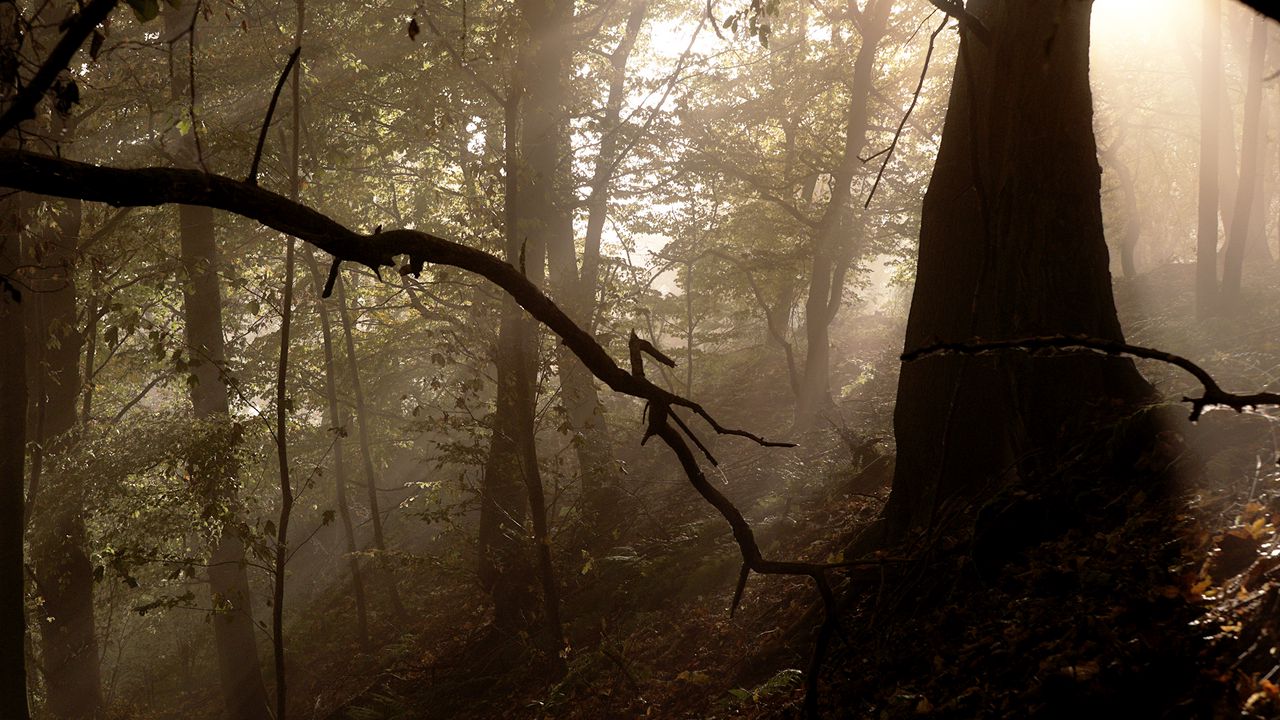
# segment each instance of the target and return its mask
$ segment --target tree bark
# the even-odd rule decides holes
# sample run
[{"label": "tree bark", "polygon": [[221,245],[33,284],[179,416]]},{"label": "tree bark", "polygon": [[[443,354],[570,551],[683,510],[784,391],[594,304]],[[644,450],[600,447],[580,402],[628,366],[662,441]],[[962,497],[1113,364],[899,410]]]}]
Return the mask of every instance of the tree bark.
[{"label": "tree bark", "polygon": [[344,438],[346,431],[346,417],[341,411],[338,399],[336,369],[333,346],[332,321],[327,304],[321,295],[325,280],[320,271],[312,249],[308,248],[303,256],[312,279],[316,295],[316,305],[319,316],[325,365],[325,390],[327,405],[326,425],[338,435],[334,438],[332,452],[335,488],[335,503],[345,539],[348,564],[351,575],[353,593],[356,605],[358,634],[362,648],[370,649],[370,639],[365,589],[347,493],[347,482],[344,458]]},{"label": "tree bark", "polygon": [[[609,83],[600,124],[601,139],[586,200],[587,218],[580,273],[578,267],[572,221],[566,203],[571,199],[568,178],[572,168],[561,160],[555,167],[529,170],[537,175],[551,173],[557,184],[558,217],[553,220],[557,230],[548,237],[548,261],[552,289],[574,319],[591,332],[597,309],[603,228],[607,219],[612,182],[621,158],[619,148],[622,104],[625,98],[626,66],[648,9],[648,0],[632,0],[623,36],[609,58]],[[594,377],[567,348],[560,347],[557,360],[562,396],[580,474],[582,498],[581,526],[585,532],[582,544],[590,545],[609,536],[612,529],[622,520],[613,449]],[[564,103],[564,78],[548,89],[558,106],[559,144],[567,149],[568,115]],[[569,64],[562,57],[553,60],[566,72]]]},{"label": "tree bark", "polygon": [[[492,440],[483,479],[480,536],[480,580],[495,600],[495,626],[504,633],[527,631],[541,624],[545,648],[558,652],[563,639],[542,484],[537,460],[534,419],[538,363],[537,326],[508,298],[504,303],[496,353],[497,389]],[[505,104],[506,256],[535,286],[543,284],[548,247],[558,233],[573,232],[563,203],[558,203],[561,159],[567,137],[564,131],[563,84],[568,58],[566,40],[573,9],[571,0],[521,0],[517,7],[526,38],[513,71],[511,95]],[[531,572],[524,521],[531,518],[536,571]],[[541,623],[537,620],[534,586],[540,583],[542,592]]]},{"label": "tree bark", "polygon": [[383,585],[393,612],[398,619],[404,619],[405,613],[394,574],[386,567],[387,546],[380,507],[378,474],[374,465],[368,422],[368,412],[355,344],[354,325],[347,299],[344,280],[340,277],[335,282],[336,296],[343,333],[351,384],[354,397],[358,442],[370,513],[370,522],[373,533],[373,543],[378,555],[376,564],[377,574]]},{"label": "tree bark", "polygon": [[[908,351],[938,342],[1071,333],[1120,341],[1100,209],[1100,169],[1097,162],[1088,71],[1090,2],[1059,3],[1054,0],[975,0],[967,6],[990,30],[989,47],[964,31],[937,163],[924,201],[917,278],[904,344]],[[1150,390],[1130,360],[1077,354],[1051,358],[999,355],[978,357],[932,356],[903,364],[894,418],[898,458],[892,494],[884,515],[890,538],[933,523],[941,507],[964,503],[1042,469],[1053,470],[1052,447],[1062,434],[1148,397]]]}]

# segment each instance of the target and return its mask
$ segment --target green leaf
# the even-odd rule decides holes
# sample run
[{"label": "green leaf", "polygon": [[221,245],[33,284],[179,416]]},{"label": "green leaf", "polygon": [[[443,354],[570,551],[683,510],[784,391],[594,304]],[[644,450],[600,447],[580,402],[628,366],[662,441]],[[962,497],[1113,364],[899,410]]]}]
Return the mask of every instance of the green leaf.
[{"label": "green leaf", "polygon": [[158,16],[160,8],[158,0],[127,0],[128,4],[133,10],[138,20],[144,23],[154,19]]}]

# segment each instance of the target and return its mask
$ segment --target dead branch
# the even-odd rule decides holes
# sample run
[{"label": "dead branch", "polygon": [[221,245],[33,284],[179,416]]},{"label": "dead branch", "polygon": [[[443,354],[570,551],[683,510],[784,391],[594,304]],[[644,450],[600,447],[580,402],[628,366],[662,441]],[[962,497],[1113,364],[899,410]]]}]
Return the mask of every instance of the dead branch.
[{"label": "dead branch", "polygon": [[1238,412],[1243,412],[1264,406],[1280,406],[1280,394],[1268,392],[1242,394],[1224,391],[1210,373],[1189,359],[1157,349],[1133,345],[1122,342],[1081,335],[1053,335],[1002,340],[987,340],[977,339],[959,342],[941,342],[903,353],[900,360],[905,363],[940,354],[952,354],[979,355],[1002,351],[1015,350],[1033,353],[1049,350],[1086,350],[1113,356],[1127,356],[1158,361],[1175,366],[1192,375],[1202,386],[1203,392],[1200,397],[1183,397],[1182,401],[1192,404],[1190,420],[1196,422],[1206,408],[1218,406],[1228,407]]},{"label": "dead branch", "polygon": [[917,104],[925,82],[930,64],[935,48],[937,38],[950,20],[950,16],[944,17],[943,21],[931,35],[918,82],[910,104],[903,116],[888,147],[884,150],[872,156],[868,160],[882,154],[884,158],[864,204],[864,209],[868,208],[877,190],[904,130],[905,126],[910,118]]},{"label": "dead branch", "polygon": [[285,66],[280,75],[269,103],[246,182],[256,185],[259,166],[268,130],[281,92],[285,82],[298,60],[301,50],[301,46],[297,46],[291,53]]}]

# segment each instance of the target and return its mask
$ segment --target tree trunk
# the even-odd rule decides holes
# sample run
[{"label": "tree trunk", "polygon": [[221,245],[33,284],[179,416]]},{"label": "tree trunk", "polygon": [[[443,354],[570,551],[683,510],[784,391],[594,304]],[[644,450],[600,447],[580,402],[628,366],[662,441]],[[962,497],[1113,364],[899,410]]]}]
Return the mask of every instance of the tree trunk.
[{"label": "tree trunk", "polygon": [[368,423],[368,412],[355,344],[354,325],[347,299],[344,280],[340,277],[335,281],[336,297],[338,305],[355,404],[357,427],[363,474],[366,486],[374,546],[379,555],[376,563],[377,573],[384,586],[388,600],[397,619],[403,619],[406,614],[399,593],[394,574],[386,567],[387,544],[385,539],[382,514],[380,508],[378,475],[374,466]]},{"label": "tree trunk", "polygon": [[[95,718],[101,710],[101,687],[93,609],[93,569],[87,551],[82,478],[71,472],[46,472],[38,479],[33,468],[32,488],[40,487],[38,498],[33,497],[31,538],[34,579],[43,602],[40,621],[42,662],[49,714],[56,718]],[[72,269],[76,255],[81,223],[81,203],[73,202],[58,213],[53,227],[33,239],[28,261],[36,269],[27,276],[34,292],[28,293],[27,348],[33,362],[28,367],[31,387],[30,398],[38,408],[39,425],[38,452],[45,457],[56,457],[66,450],[77,422],[82,338],[77,328],[77,298]]]},{"label": "tree trunk", "polygon": [[[534,584],[541,583],[544,648],[559,652],[563,639],[542,484],[537,461],[534,420],[538,363],[537,326],[509,297],[505,299],[496,351],[497,383],[493,432],[481,493],[480,580],[495,600],[495,626],[504,633],[527,631],[537,626]],[[513,89],[505,107],[506,255],[534,284],[543,284],[548,245],[573,230],[557,185],[563,178],[559,167],[566,144],[563,84],[568,62],[567,31],[572,15],[572,2],[565,0],[521,0],[518,7],[527,37],[513,72]],[[524,521],[531,518],[537,579],[531,571]]]},{"label": "tree trunk", "polygon": [[1201,318],[1212,315],[1218,304],[1217,258],[1218,238],[1220,146],[1218,140],[1222,91],[1219,83],[1221,59],[1221,0],[1203,0],[1202,55],[1202,72],[1200,84],[1200,127],[1198,216],[1196,270],[1196,314]]},{"label": "tree trunk", "polygon": [[[601,138],[586,203],[587,221],[581,269],[579,274],[571,215],[568,211],[570,165],[559,158],[546,157],[556,163],[547,168],[528,167],[534,177],[550,177],[555,184],[557,217],[550,219],[555,228],[548,236],[548,263],[553,291],[571,317],[590,332],[594,331],[603,228],[607,218],[611,183],[621,160],[619,145],[620,114],[624,99],[627,62],[648,10],[647,0],[633,0],[622,39],[609,57],[609,84],[600,125]],[[589,545],[606,538],[623,519],[611,441],[594,377],[566,347],[560,346],[557,359],[562,397],[578,465],[582,495],[580,528],[585,532],[579,544]],[[564,103],[566,77],[545,85],[547,112],[554,111],[558,146],[567,148],[568,116]],[[558,56],[546,60],[568,72],[567,43],[546,50]],[[562,2],[555,12],[572,13],[572,4]]]},{"label": "tree trunk", "polygon": [[[7,339],[0,347],[0,403],[5,409],[0,415],[0,717],[28,720],[24,556],[24,500],[27,391],[24,306],[16,283],[12,281],[22,263],[19,240],[21,227],[18,194],[5,192],[0,199],[0,337]],[[18,9],[12,0],[0,0],[0,51],[12,53],[18,42]],[[4,110],[15,89],[6,78],[0,77],[0,110]],[[0,138],[0,147],[11,148],[16,144],[15,134]]]},{"label": "tree trunk", "polygon": [[805,306],[806,353],[797,406],[796,427],[803,429],[812,426],[819,414],[831,406],[830,383],[830,327],[842,304],[845,279],[855,252],[854,242],[860,239],[860,226],[852,222],[852,181],[861,164],[859,154],[866,142],[869,120],[868,100],[872,91],[876,51],[885,34],[893,0],[870,0],[862,14],[859,28],[862,42],[855,63],[846,114],[845,138],[840,162],[832,174],[830,199],[815,231],[809,290]]},{"label": "tree trunk", "polygon": [[1260,131],[1263,65],[1266,53],[1267,21],[1255,16],[1246,79],[1246,89],[1241,150],[1240,179],[1233,215],[1234,220],[1225,253],[1220,305],[1221,310],[1235,309],[1239,305],[1246,246],[1253,232],[1252,221],[1255,217],[1253,205],[1255,192],[1258,188],[1259,166],[1261,160]]},{"label": "tree trunk", "polygon": [[[908,351],[937,342],[1013,338],[1069,332],[1120,341],[1100,209],[1100,173],[1094,136],[1088,65],[1090,3],[1060,3],[1055,0],[974,0],[967,6],[991,31],[990,47],[964,33],[936,165],[924,200],[917,278],[904,344]],[[902,365],[894,420],[898,449],[895,483],[884,517],[890,538],[931,524],[942,506],[959,505],[1037,470],[1056,467],[1050,452],[1057,437],[1148,396],[1149,389],[1130,361],[1085,353],[1049,358],[1005,353],[978,357],[936,355]]]},{"label": "tree trunk", "polygon": [[347,420],[340,409],[337,391],[337,383],[332,334],[332,322],[327,304],[321,296],[325,279],[321,274],[312,249],[308,248],[303,255],[313,282],[322,335],[325,367],[325,390],[327,405],[326,425],[338,435],[333,439],[332,459],[334,471],[335,501],[346,544],[348,566],[351,573],[354,598],[356,603],[358,630],[361,646],[367,650],[370,646],[367,608],[364,584],[347,493],[347,481],[344,460],[344,437]]},{"label": "tree trunk", "polygon": [[[220,507],[236,507],[234,480],[238,468],[207,461],[192,468],[193,483],[205,492],[206,512],[217,515],[225,522],[210,554],[209,587],[215,612],[212,619],[220,682],[227,714],[232,719],[269,720],[271,716],[256,642],[250,590],[245,561],[245,546]],[[184,271],[183,304],[185,323],[185,343],[195,381],[190,389],[195,417],[230,423],[228,390],[223,374],[226,360],[222,324],[222,303],[212,209],[205,207],[179,206],[181,260]],[[195,2],[165,13],[165,36],[175,42],[190,25]],[[187,167],[198,166],[195,126],[179,140],[178,164]],[[185,73],[175,71],[171,79],[171,93],[175,103],[188,96]]]},{"label": "tree trunk", "polygon": [[[287,671],[284,629],[284,605],[286,593],[286,568],[289,555],[288,531],[294,499],[291,481],[288,448],[288,416],[290,405],[288,394],[288,376],[294,289],[296,239],[291,237],[286,240],[285,274],[282,292],[280,338],[276,383],[275,439],[281,499],[276,533],[272,612],[272,633],[276,699],[276,719],[283,720],[287,717]],[[299,170],[301,126],[300,87],[301,67],[295,67],[291,77],[292,125],[290,152],[290,196],[293,201],[298,201],[300,186]],[[304,27],[304,1],[297,0],[294,52],[300,52]]]}]

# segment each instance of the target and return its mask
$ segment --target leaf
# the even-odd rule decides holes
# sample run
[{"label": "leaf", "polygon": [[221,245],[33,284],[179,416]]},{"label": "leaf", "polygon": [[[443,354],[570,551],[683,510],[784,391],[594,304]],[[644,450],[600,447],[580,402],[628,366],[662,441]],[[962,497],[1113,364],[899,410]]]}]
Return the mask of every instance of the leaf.
[{"label": "leaf", "polygon": [[139,22],[145,23],[156,18],[159,14],[160,9],[158,0],[127,0],[128,4],[133,10]]},{"label": "leaf", "polygon": [[754,700],[753,693],[742,688],[733,688],[728,690],[729,694],[740,701],[747,702]]}]

